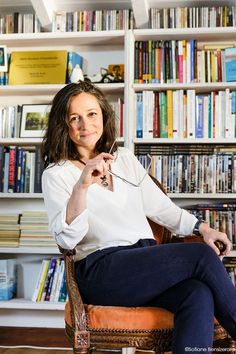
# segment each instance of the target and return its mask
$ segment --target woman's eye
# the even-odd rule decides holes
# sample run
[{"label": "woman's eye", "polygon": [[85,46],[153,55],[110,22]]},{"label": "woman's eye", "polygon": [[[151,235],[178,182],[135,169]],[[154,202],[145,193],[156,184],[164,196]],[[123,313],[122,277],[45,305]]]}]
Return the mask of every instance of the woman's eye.
[{"label": "woman's eye", "polygon": [[70,122],[75,122],[73,121],[79,122],[79,120],[80,120],[78,116],[73,116],[70,118]]},{"label": "woman's eye", "polygon": [[91,112],[90,111],[89,116],[93,117],[97,115],[96,112]]}]

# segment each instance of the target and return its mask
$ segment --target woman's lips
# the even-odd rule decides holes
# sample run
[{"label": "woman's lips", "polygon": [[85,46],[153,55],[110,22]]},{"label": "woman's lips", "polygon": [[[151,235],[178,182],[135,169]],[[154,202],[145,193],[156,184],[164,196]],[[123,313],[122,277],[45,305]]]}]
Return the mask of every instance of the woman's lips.
[{"label": "woman's lips", "polygon": [[94,132],[92,133],[86,133],[80,134],[80,138],[87,138],[95,134]]}]

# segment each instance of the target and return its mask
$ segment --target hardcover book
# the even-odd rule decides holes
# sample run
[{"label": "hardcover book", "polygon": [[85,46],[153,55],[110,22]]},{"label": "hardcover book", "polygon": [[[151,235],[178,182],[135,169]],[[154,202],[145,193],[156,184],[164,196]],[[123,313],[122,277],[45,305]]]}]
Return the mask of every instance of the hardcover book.
[{"label": "hardcover book", "polygon": [[43,51],[21,52],[12,52],[11,57],[10,67],[9,74],[9,85],[41,84],[66,84],[67,64],[67,51],[63,50],[59,50],[57,51]]}]

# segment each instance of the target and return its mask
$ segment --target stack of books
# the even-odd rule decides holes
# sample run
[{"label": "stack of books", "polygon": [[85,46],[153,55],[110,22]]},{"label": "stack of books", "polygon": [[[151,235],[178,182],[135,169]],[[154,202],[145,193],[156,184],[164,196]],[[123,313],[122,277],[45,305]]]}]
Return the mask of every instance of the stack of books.
[{"label": "stack of books", "polygon": [[65,302],[67,299],[66,281],[65,274],[65,264],[63,259],[59,258],[53,258],[51,259],[44,259],[41,265],[36,284],[32,298],[32,301],[37,302],[42,302],[46,301],[55,302]]},{"label": "stack of books", "polygon": [[19,220],[19,214],[0,214],[0,247],[18,247],[19,245],[19,239],[20,231],[18,222]]},{"label": "stack of books", "polygon": [[43,247],[47,248],[52,247],[56,247],[55,241],[52,235],[48,231],[48,222],[47,213],[42,211],[23,211],[20,220],[20,240],[19,247]]}]

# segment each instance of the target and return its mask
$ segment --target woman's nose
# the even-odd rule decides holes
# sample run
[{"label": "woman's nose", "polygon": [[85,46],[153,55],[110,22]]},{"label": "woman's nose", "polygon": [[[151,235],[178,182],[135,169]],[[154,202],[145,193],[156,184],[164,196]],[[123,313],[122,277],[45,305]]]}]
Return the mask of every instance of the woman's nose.
[{"label": "woman's nose", "polygon": [[85,117],[81,117],[79,127],[81,130],[86,130],[86,129],[88,125],[88,121]]}]

